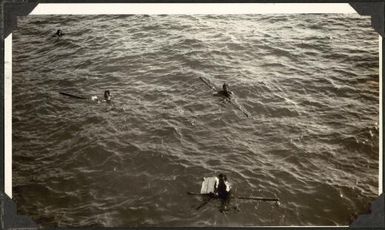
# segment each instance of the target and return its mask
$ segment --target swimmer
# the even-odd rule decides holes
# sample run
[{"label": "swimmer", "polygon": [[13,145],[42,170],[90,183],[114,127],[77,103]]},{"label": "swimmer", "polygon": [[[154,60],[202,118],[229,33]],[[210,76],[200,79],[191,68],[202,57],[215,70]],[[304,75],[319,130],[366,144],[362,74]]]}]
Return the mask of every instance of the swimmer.
[{"label": "swimmer", "polygon": [[225,98],[231,98],[231,97],[233,94],[233,92],[229,90],[229,87],[227,83],[224,83],[222,87],[222,90],[217,92],[215,95],[227,97]]},{"label": "swimmer", "polygon": [[63,30],[58,29],[57,32],[52,36],[55,37],[62,37],[64,35],[62,31]]},{"label": "swimmer", "polygon": [[201,81],[205,83],[211,90],[215,91],[214,96],[220,96],[223,98],[223,102],[227,102],[232,104],[239,110],[247,117],[249,117],[249,113],[240,105],[237,102],[234,98],[233,99],[234,94],[233,92],[229,90],[229,87],[227,83],[224,83],[221,90],[218,91],[214,84],[213,84],[208,80],[202,77],[200,77]]},{"label": "swimmer", "polygon": [[104,93],[104,99],[100,100],[98,96],[92,96],[91,99],[93,101],[95,101],[99,103],[101,102],[105,102],[110,103],[111,101],[111,95],[110,90],[105,90]]},{"label": "swimmer", "polygon": [[105,90],[104,95],[104,99],[106,102],[110,102],[111,100],[111,95],[109,90]]}]

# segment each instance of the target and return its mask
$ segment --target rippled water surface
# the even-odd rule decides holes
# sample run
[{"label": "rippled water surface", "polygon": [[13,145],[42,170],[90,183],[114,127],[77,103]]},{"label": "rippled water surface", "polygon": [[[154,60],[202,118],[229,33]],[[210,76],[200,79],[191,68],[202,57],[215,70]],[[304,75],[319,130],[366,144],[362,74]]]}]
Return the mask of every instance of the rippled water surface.
[{"label": "rippled water surface", "polygon": [[[18,28],[13,34],[13,191],[19,214],[27,215],[43,226],[233,226],[290,225],[348,225],[353,214],[365,212],[378,193],[378,121],[379,117],[378,36],[370,26],[370,18],[352,14],[306,15],[206,15],[34,16],[19,18]],[[218,212],[219,202],[215,200],[196,211],[203,198],[186,195],[186,191],[199,192],[202,177],[216,175],[221,172],[227,175],[237,195],[279,197],[280,205],[269,202],[232,200],[240,211]],[[235,95],[231,103],[224,103],[199,78],[206,78],[218,87],[226,81]],[[112,91],[113,104],[99,103],[59,95],[60,91],[87,97],[95,95],[102,96],[105,89]],[[66,34],[59,39],[51,36],[59,27]],[[248,112],[248,118],[240,109]]]}]

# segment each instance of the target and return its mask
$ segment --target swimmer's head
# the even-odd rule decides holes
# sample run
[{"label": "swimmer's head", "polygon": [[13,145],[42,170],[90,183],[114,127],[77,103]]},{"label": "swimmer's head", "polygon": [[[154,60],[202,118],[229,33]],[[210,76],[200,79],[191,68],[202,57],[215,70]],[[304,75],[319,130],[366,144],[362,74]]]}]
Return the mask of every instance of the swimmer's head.
[{"label": "swimmer's head", "polygon": [[61,29],[58,29],[56,33],[57,35],[61,36],[63,34]]},{"label": "swimmer's head", "polygon": [[110,101],[111,99],[111,95],[109,90],[105,90],[104,94],[104,98],[106,101]]},{"label": "swimmer's head", "polygon": [[223,85],[223,91],[228,91],[228,85],[229,84],[225,83]]}]

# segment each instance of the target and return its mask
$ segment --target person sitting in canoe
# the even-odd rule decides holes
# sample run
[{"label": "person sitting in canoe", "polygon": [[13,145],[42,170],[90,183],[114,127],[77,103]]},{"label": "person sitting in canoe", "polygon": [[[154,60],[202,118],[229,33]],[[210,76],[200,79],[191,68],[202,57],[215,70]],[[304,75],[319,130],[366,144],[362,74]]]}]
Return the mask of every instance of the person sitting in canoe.
[{"label": "person sitting in canoe", "polygon": [[227,179],[226,175],[222,174],[219,174],[217,178],[217,181],[215,185],[215,195],[220,199],[222,204],[221,207],[221,212],[226,211],[228,210],[228,206],[230,199],[230,193],[231,187]]},{"label": "person sitting in canoe", "polygon": [[223,200],[227,200],[229,198],[230,194],[231,187],[230,184],[227,179],[226,175],[222,174],[219,174],[217,178],[216,176],[216,182],[214,188],[214,194],[218,197]]},{"label": "person sitting in canoe", "polygon": [[231,194],[231,187],[229,182],[227,179],[226,175],[225,175],[221,173],[216,177],[204,177],[203,180],[200,194],[207,194],[212,198],[218,198],[221,200],[222,204],[221,211],[225,211],[228,210],[228,205],[230,200]]},{"label": "person sitting in canoe", "polygon": [[227,83],[224,83],[222,87],[222,90],[218,91],[215,95],[219,96],[223,96],[227,98],[231,98],[231,97],[233,94],[233,92],[229,90],[229,87]]},{"label": "person sitting in canoe", "polygon": [[225,199],[228,197],[231,189],[230,183],[228,181],[226,175],[225,175],[221,173],[216,177],[204,177],[203,180],[200,194],[207,194],[218,198]]},{"label": "person sitting in canoe", "polygon": [[52,36],[55,37],[62,37],[64,35],[62,31],[63,30],[58,29],[57,32]]}]

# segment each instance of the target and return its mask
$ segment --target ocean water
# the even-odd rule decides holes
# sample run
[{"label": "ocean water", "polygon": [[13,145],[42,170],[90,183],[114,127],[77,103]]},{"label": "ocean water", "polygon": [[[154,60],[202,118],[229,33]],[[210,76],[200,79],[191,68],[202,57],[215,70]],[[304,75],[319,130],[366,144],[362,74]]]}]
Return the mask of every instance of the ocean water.
[{"label": "ocean water", "polygon": [[[378,195],[379,107],[378,34],[370,27],[370,18],[352,14],[278,14],[272,15],[101,15],[28,16],[18,18],[18,29],[13,32],[13,109],[13,193],[19,214],[29,216],[40,225],[48,227],[107,226],[115,227],[178,226],[235,226],[348,225],[355,215],[366,212],[370,204]],[[198,192],[203,178],[221,173],[227,174],[235,195],[279,197],[280,203],[232,199],[231,204],[239,209],[223,213],[219,212],[220,202],[214,199],[199,210],[195,210],[203,201],[201,197],[189,196],[185,192]],[[200,78],[206,79],[219,88],[226,81],[234,93],[231,104],[213,96],[213,92]],[[114,102],[110,104],[72,98],[58,93],[63,92],[86,97],[101,96],[106,89],[111,91]],[[60,38],[51,36],[60,28],[66,34]]]}]

